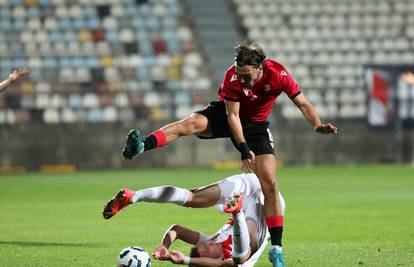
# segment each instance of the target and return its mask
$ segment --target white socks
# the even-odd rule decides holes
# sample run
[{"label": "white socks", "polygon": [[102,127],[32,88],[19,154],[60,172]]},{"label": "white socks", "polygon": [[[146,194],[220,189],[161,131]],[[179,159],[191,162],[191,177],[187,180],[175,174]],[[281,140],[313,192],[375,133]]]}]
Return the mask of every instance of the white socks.
[{"label": "white socks", "polygon": [[160,186],[158,187],[154,187],[146,189],[136,191],[132,198],[132,203],[140,201],[145,202],[168,203],[174,203],[179,205],[183,205],[187,202],[190,191],[186,189],[181,188],[172,186]]},{"label": "white socks", "polygon": [[234,215],[233,216],[233,258],[238,258],[240,259],[245,256],[248,252],[248,251],[250,244],[250,239],[247,225],[243,211],[241,210],[240,212]]}]

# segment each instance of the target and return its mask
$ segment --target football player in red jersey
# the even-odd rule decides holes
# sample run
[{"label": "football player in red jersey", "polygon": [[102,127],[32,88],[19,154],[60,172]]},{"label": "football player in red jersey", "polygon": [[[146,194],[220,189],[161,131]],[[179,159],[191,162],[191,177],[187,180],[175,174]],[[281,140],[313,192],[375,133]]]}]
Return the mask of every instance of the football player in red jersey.
[{"label": "football player in red jersey", "polygon": [[24,68],[19,68],[11,73],[9,76],[9,78],[1,82],[0,83],[0,93],[6,90],[10,85],[24,76],[28,73],[28,69]]},{"label": "football player in red jersey", "polygon": [[181,136],[195,135],[203,139],[230,137],[234,145],[241,152],[241,164],[244,171],[254,171],[258,177],[265,197],[264,205],[266,220],[271,237],[272,246],[269,252],[269,256],[274,266],[285,266],[281,248],[282,246],[283,218],[276,179],[276,171],[273,138],[269,129],[267,118],[271,111],[276,99],[281,93],[285,93],[300,110],[316,132],[324,134],[337,134],[337,128],[330,123],[322,123],[314,107],[301,92],[298,86],[284,66],[274,60],[268,59],[262,49],[253,42],[246,41],[235,47],[235,62],[225,73],[224,80],[219,89],[218,101],[210,102],[208,106],[184,119],[167,125],[145,137],[136,129],[129,131],[123,154],[124,158],[131,159],[138,154],[148,150],[161,147],[174,141]]}]

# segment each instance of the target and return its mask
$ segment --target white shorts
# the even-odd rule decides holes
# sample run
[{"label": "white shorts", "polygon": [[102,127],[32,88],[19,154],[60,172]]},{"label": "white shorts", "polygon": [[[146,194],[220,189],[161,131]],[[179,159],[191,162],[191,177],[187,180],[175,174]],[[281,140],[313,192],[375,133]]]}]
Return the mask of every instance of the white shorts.
[{"label": "white shorts", "polygon": [[[218,185],[220,189],[220,198],[216,205],[220,212],[223,212],[224,206],[233,194],[243,194],[243,210],[246,219],[255,222],[257,229],[257,236],[259,243],[259,249],[244,263],[239,267],[249,267],[254,266],[266,247],[270,235],[269,234],[265,220],[265,216],[263,207],[264,203],[264,198],[258,178],[255,174],[240,174],[229,177],[218,182]],[[283,215],[285,212],[285,203],[281,194],[279,192]]]},{"label": "white shorts", "polygon": [[[259,181],[258,177],[252,173],[247,174],[240,174],[231,176],[222,180],[217,183],[220,189],[220,197],[216,205],[217,209],[221,212],[223,212],[224,206],[231,197],[235,194],[242,194],[245,200],[245,204],[249,198],[253,199],[255,203],[264,204],[264,198]],[[281,200],[282,212],[284,215],[285,211],[285,202],[282,196],[279,191],[279,196]],[[246,212],[244,204],[242,209]]]}]

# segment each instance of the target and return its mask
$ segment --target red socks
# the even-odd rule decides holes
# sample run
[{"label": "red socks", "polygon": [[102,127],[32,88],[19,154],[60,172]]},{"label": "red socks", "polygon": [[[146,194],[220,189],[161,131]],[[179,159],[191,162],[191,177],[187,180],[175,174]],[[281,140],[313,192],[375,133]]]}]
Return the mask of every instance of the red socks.
[{"label": "red socks", "polygon": [[283,215],[276,215],[272,216],[269,216],[264,219],[266,219],[266,223],[269,229],[270,228],[279,227],[283,227]]},{"label": "red socks", "polygon": [[153,135],[155,137],[156,141],[156,147],[158,148],[164,146],[166,143],[166,134],[165,132],[161,130],[158,130],[154,132],[150,135]]}]

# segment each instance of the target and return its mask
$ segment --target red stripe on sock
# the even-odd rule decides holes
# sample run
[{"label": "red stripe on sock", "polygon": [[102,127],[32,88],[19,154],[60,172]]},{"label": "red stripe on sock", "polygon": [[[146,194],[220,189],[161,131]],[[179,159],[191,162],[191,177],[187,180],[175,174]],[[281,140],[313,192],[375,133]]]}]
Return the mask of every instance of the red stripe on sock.
[{"label": "red stripe on sock", "polygon": [[268,228],[278,227],[282,227],[283,225],[283,216],[281,215],[273,215],[275,216],[270,216],[265,218]]},{"label": "red stripe on sock", "polygon": [[158,130],[152,133],[152,135],[156,138],[157,142],[157,146],[156,146],[157,148],[160,147],[164,146],[166,143],[166,134],[165,132],[161,130]]}]

